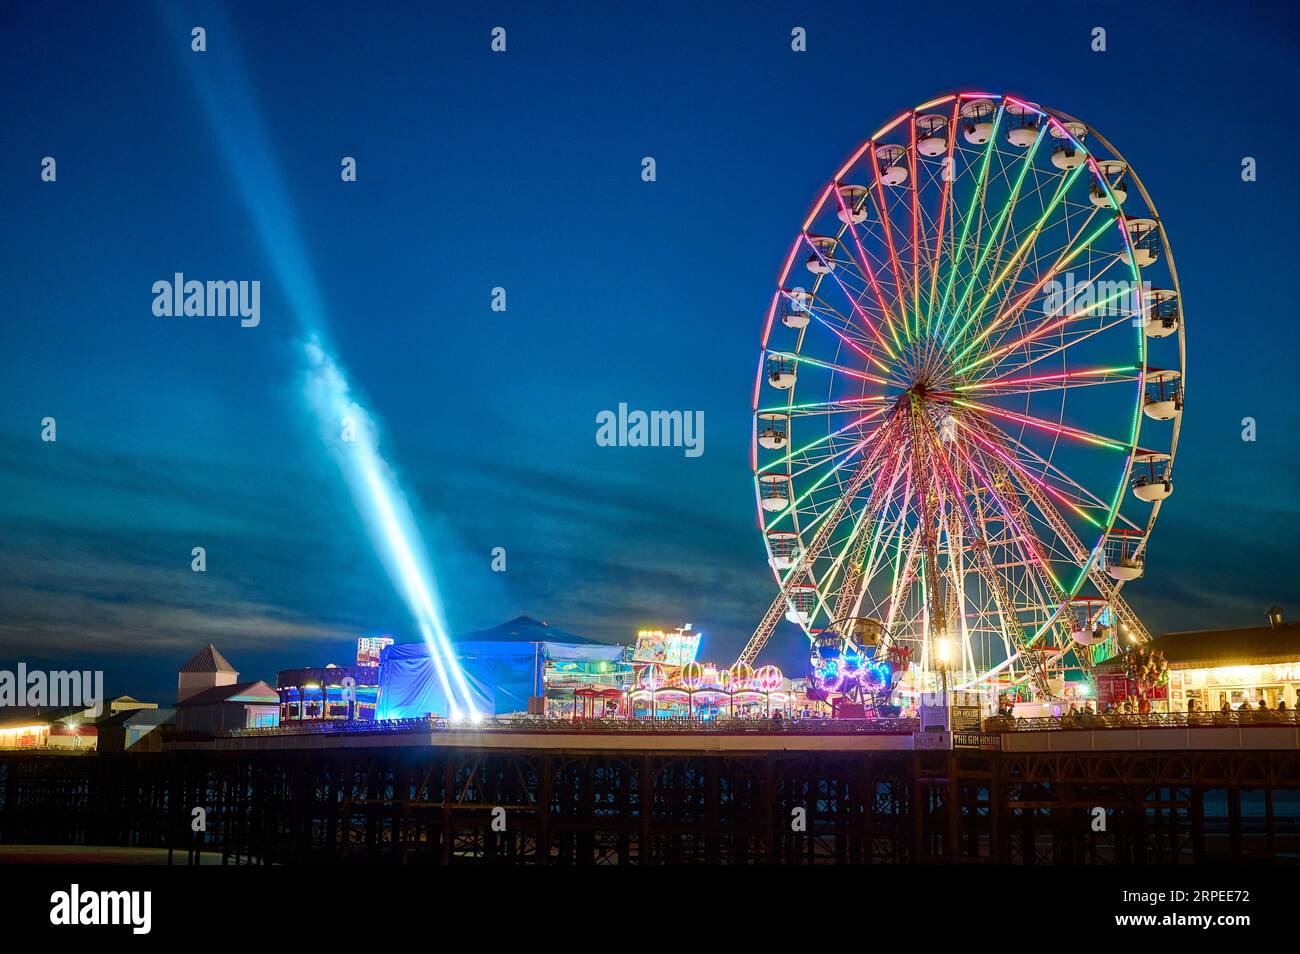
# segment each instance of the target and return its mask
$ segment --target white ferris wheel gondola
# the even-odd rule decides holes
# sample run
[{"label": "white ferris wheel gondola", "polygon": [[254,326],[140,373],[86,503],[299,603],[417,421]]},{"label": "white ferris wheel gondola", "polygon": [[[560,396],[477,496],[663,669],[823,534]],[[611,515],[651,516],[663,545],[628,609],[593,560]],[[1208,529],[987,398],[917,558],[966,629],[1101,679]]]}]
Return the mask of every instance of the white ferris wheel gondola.
[{"label": "white ferris wheel gondola", "polygon": [[1178,417],[1182,413],[1183,403],[1180,371],[1169,369],[1148,369],[1146,376],[1146,391],[1142,409],[1148,418],[1158,421],[1167,421]]},{"label": "white ferris wheel gondola", "polygon": [[1030,147],[1039,134],[1040,113],[1036,106],[1015,101],[1008,101],[1005,107],[1008,143],[1022,149]]},{"label": "white ferris wheel gondola", "polygon": [[811,317],[813,298],[811,294],[802,289],[795,289],[785,293],[785,299],[782,304],[781,319],[782,323],[788,327],[797,330],[807,327]]},{"label": "white ferris wheel gondola", "polygon": [[1112,206],[1112,194],[1115,202],[1122,206],[1128,197],[1128,186],[1124,177],[1127,167],[1124,162],[1117,160],[1105,160],[1097,163],[1099,178],[1093,182],[1090,192],[1091,203],[1100,208],[1108,208]]},{"label": "white ferris wheel gondola", "polygon": [[946,133],[948,120],[945,116],[934,114],[922,115],[916,119],[917,131],[917,152],[924,157],[932,158],[943,155],[947,150],[948,142]]},{"label": "white ferris wheel gondola", "polygon": [[1145,307],[1144,329],[1149,338],[1165,338],[1177,332],[1179,325],[1179,306],[1177,293],[1170,289],[1151,289],[1145,293]]},{"label": "white ferris wheel gondola", "polygon": [[1169,475],[1167,466],[1171,461],[1171,457],[1167,452],[1141,451],[1134,455],[1131,484],[1135,498],[1150,503],[1167,499],[1173,492],[1172,479]]},{"label": "white ferris wheel gondola", "polygon": [[1150,218],[1134,218],[1127,221],[1127,229],[1133,252],[1125,251],[1125,260],[1131,262],[1135,260],[1139,268],[1147,268],[1160,257],[1160,233],[1158,221]]},{"label": "white ferris wheel gondola", "polygon": [[762,412],[757,415],[760,428],[757,435],[757,440],[760,447],[769,450],[779,450],[785,447],[788,442],[788,431],[790,415],[782,412]]},{"label": "white ferris wheel gondola", "polygon": [[960,112],[964,121],[963,134],[967,142],[974,145],[983,145],[989,141],[993,134],[996,108],[990,99],[976,99],[963,104]]},{"label": "white ferris wheel gondola", "polygon": [[812,250],[806,260],[806,266],[809,272],[819,276],[829,273],[835,269],[836,265],[835,253],[838,242],[834,237],[819,235],[808,235],[808,241]]},{"label": "white ferris wheel gondola", "polygon": [[1081,143],[1087,133],[1087,127],[1077,122],[1058,123],[1051,124],[1050,133],[1054,138],[1063,141],[1051,153],[1051,163],[1060,170],[1071,170],[1081,165],[1086,161],[1087,153]]},{"label": "white ferris wheel gondola", "polygon": [[837,218],[846,225],[859,225],[866,221],[868,214],[868,205],[869,191],[865,186],[849,184],[838,187],[838,191],[842,201],[841,207],[837,213]]},{"label": "white ferris wheel gondola", "polygon": [[892,187],[901,186],[908,181],[909,173],[906,163],[906,148],[900,145],[894,144],[883,146],[876,152],[878,171],[881,181],[884,185]]}]

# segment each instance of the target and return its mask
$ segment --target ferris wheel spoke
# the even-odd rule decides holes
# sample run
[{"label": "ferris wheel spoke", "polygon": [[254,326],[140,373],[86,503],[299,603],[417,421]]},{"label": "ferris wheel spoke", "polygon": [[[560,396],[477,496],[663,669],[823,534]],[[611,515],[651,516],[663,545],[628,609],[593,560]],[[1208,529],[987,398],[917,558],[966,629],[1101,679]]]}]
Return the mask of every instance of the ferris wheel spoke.
[{"label": "ferris wheel spoke", "polygon": [[844,344],[885,373],[891,373],[892,369],[877,357],[866,350],[838,328],[814,312],[813,316]]},{"label": "ferris wheel spoke", "polygon": [[910,143],[908,154],[910,163],[911,229],[911,245],[912,277],[911,286],[913,306],[912,313],[917,326],[915,330],[918,337],[922,334],[920,326],[921,318],[920,293],[920,256],[922,248],[920,233],[919,195],[920,183],[917,173],[917,159],[916,112],[910,115]]},{"label": "ferris wheel spoke", "polygon": [[885,385],[890,383],[888,379],[869,374],[831,362],[821,361],[805,355],[783,351],[768,350],[770,356],[788,360],[797,364],[803,364],[813,366],[838,373],[849,377],[876,384]]},{"label": "ferris wheel spoke", "polygon": [[[996,348],[980,358],[961,367],[958,373],[964,373],[991,361],[995,361],[1052,333],[1088,316],[1088,312],[1101,308],[1132,294],[1131,290],[1126,289],[1095,303],[1082,311],[1078,311],[1062,316],[1055,321],[1046,322],[1027,332],[1020,338],[1006,345],[1000,343],[1005,337],[1005,331]],[[1062,352],[1080,342],[1116,327],[1137,320],[1132,311],[1123,311],[1111,322],[1074,336],[1070,340],[1010,369],[1008,373],[1018,372],[1042,359]],[[1053,317],[1060,308],[1055,308],[1044,317]],[[1122,260],[1122,254],[1114,257],[1110,264]],[[1095,276],[1085,283],[1090,286],[1097,281]],[[1083,292],[1076,292],[1075,298]],[[1007,328],[1009,332],[1014,325]]]},{"label": "ferris wheel spoke", "polygon": [[[1004,107],[999,104],[993,124],[992,134],[985,145],[978,179],[974,186],[966,213],[963,219],[961,238],[953,250],[947,283],[943,297],[940,302],[940,310],[945,312],[952,292],[953,284],[958,272],[958,255],[964,255],[972,221],[976,218],[975,211],[977,204],[982,208],[988,173],[992,156],[996,148],[997,136],[1004,112]],[[945,342],[951,327],[951,322],[945,322],[944,333]],[[955,138],[956,130],[949,132]]]},{"label": "ferris wheel spoke", "polygon": [[[1094,518],[1083,508],[1092,508],[1104,514],[1109,512],[1110,505],[1069,475],[1061,468],[1004,430],[987,421],[980,421],[984,434],[977,439],[1014,468],[1024,480],[1030,480],[1035,487],[1062,502],[1083,519],[1096,527],[1104,527],[1105,523]],[[1059,482],[1070,487],[1078,495],[1073,500],[1061,489],[1052,485],[1046,478],[1049,473]],[[1042,468],[1042,475],[1032,473],[1030,463]],[[1027,460],[1019,460],[1012,451],[1017,450],[1023,454]]]},{"label": "ferris wheel spoke", "polygon": [[[854,294],[845,284],[834,267],[828,273],[834,280],[855,313],[871,332],[889,357],[895,357],[894,353],[874,323],[862,308],[859,302],[859,296]],[[811,249],[826,262],[825,255],[813,244],[806,232],[803,237]],[[886,367],[873,356],[862,352],[873,363],[882,368]],[[828,324],[832,331],[839,332]],[[844,341],[850,340],[840,335]]]},{"label": "ferris wheel spoke", "polygon": [[[946,342],[954,347],[960,345],[972,323],[983,315],[990,299],[1010,273],[1032,248],[1082,170],[1085,166],[1079,166],[1074,171],[1063,177],[1050,203],[1029,231],[1028,236],[1020,241],[1014,253],[985,290],[979,306],[970,313],[956,334]],[[958,360],[987,336],[987,332],[982,332],[962,351],[957,354]],[[1044,285],[1055,270],[1070,259],[1063,257],[1062,261],[1050,271],[1041,281]],[[988,328],[995,327],[1000,317],[1000,313],[989,323]],[[1041,141],[1044,130],[1040,129],[1036,142]]]},{"label": "ferris wheel spoke", "polygon": [[1132,443],[1117,440],[1099,435],[1083,429],[1054,422],[1030,415],[1003,410],[989,405],[956,397],[954,404],[1013,421],[1115,450],[1126,451],[1130,449]]},{"label": "ferris wheel spoke", "polygon": [[[871,265],[860,236],[837,184],[834,191],[841,211],[847,220],[846,228],[851,235],[858,254],[854,263],[865,276],[889,327],[890,333],[896,346],[901,348],[902,344],[898,337],[893,315],[889,307],[875,272]],[[891,357],[895,357],[894,352],[885,346]],[[852,248],[849,256],[853,258]],[[878,336],[878,331],[872,326]]]},{"label": "ferris wheel spoke", "polygon": [[1135,382],[1139,380],[1141,370],[1136,364],[1109,368],[1098,368],[1013,378],[1007,377],[983,379],[977,382],[957,385],[954,389],[959,393],[980,392],[986,396],[1003,397],[1082,387],[1092,387],[1114,383]]},{"label": "ferris wheel spoke", "polygon": [[[1009,235],[998,244],[996,256],[988,271],[989,279],[981,286],[980,291],[985,292],[992,288],[996,294],[997,288],[992,280],[1003,272],[1005,255],[1009,247],[1013,254],[1023,247],[1037,225],[1037,220],[1033,219],[1030,224],[1022,227],[1013,220],[1008,227]],[[1041,216],[1048,208],[1051,199],[1044,199],[1044,194],[1050,185],[1056,193],[1060,190],[1063,179],[1057,174],[1042,179],[1035,167],[1034,171],[1034,183],[1027,193],[1019,198],[1020,204],[1032,210],[1034,201],[1038,201],[1038,211],[1028,213],[1031,220],[1034,215]],[[1023,263],[1014,273],[1018,275],[1029,263],[1038,261],[1044,256],[1038,250],[1040,240],[1034,239],[1025,253]],[[1062,225],[1068,226],[1069,204],[1064,201],[1062,215],[1058,217]],[[1036,142],[1041,141],[1035,136]]]},{"label": "ferris wheel spoke", "polygon": [[905,280],[894,238],[894,230],[891,225],[892,221],[885,192],[874,141],[868,149],[872,169],[875,189],[873,201],[889,253],[889,257],[896,293],[896,300],[900,313],[905,338],[911,339],[910,325],[911,321],[906,306]]},{"label": "ferris wheel spoke", "polygon": [[886,395],[870,395],[860,398],[849,398],[829,401],[775,406],[758,409],[757,413],[787,413],[793,416],[816,416],[840,413],[860,413],[863,405],[880,404],[887,400]]},{"label": "ferris wheel spoke", "polygon": [[[868,557],[867,564],[853,604],[852,613],[855,617],[861,615],[864,602],[868,597],[872,583],[883,568],[882,561],[888,561],[891,546],[895,547],[897,554],[901,555],[903,536],[903,524],[908,512],[905,505],[910,496],[910,489],[912,477],[911,465],[909,461],[905,485],[900,496],[899,517],[886,525],[886,521],[881,521],[885,529],[877,538]],[[873,615],[879,617],[884,616],[875,611],[879,608],[872,606]]]},{"label": "ferris wheel spoke", "polygon": [[[920,535],[912,534],[905,560],[900,567],[896,559],[887,605],[888,609],[885,618],[885,633],[891,640],[897,628],[899,615],[905,612],[904,607],[919,565],[920,553]],[[898,555],[902,556],[902,541],[900,537]]]},{"label": "ferris wheel spoke", "polygon": [[[957,121],[961,102],[960,97],[954,97],[951,117],[949,121],[945,160],[941,168],[941,176],[943,184],[938,221],[935,231],[934,251],[932,261],[930,287],[926,319],[926,328],[927,338],[932,336],[936,298],[945,234],[950,229],[944,222],[950,219],[949,211],[952,205],[952,185],[955,179],[955,158]],[[951,252],[951,236],[948,236],[948,244]]]},{"label": "ferris wheel spoke", "polygon": [[[877,437],[888,433],[890,423],[886,422],[867,438],[855,444],[832,466],[802,494],[792,500],[791,504],[784,509],[776,513],[771,522],[776,524],[782,517],[795,513],[802,502],[818,490],[832,477],[842,470],[845,465],[860,458],[863,450]],[[864,466],[869,466],[875,460],[884,444],[884,441],[876,443]],[[820,465],[825,462],[821,462],[799,472],[798,477]],[[791,474],[791,480],[797,475]]]},{"label": "ferris wheel spoke", "polygon": [[[1090,555],[1078,536],[1043,494],[1055,498],[1093,527],[1104,532],[1109,528],[1112,519],[1111,506],[1092,493],[1051,462],[991,423],[981,422],[987,430],[987,436],[1002,447],[991,445],[986,438],[977,438],[990,450],[1013,467],[1027,496],[1056,530],[1058,537],[1066,543],[1068,552],[1077,566],[1085,566]],[[1006,452],[1013,447],[1020,450],[1046,473],[1050,471],[1062,482],[1074,488],[1080,495],[1073,501],[1038,474],[1032,473],[1026,464]],[[1112,516],[1134,529],[1138,529],[1121,512],[1115,512]],[[1105,516],[1099,521],[1084,507],[1093,508]]]},{"label": "ferris wheel spoke", "polygon": [[1001,484],[990,476],[987,467],[982,467],[974,461],[977,454],[967,454],[963,448],[961,453],[966,462],[971,466],[983,488],[995,502],[1006,521],[1014,529],[1018,543],[1026,550],[1027,554],[1050,579],[1055,590],[1064,591],[1044,554],[1046,548],[1033,531],[1032,524],[1018,495],[1014,504],[1008,495],[1009,484]]},{"label": "ferris wheel spoke", "polygon": [[[987,546],[978,545],[973,547],[978,569],[995,595],[995,603],[1004,628],[1017,653],[1024,655],[1028,641],[1016,605],[1007,590],[1007,583],[993,563]],[[940,469],[955,492],[955,502],[960,508],[966,525],[983,540],[987,538],[968,505],[952,464],[943,446],[944,442],[929,420],[920,415],[920,429],[925,435],[924,439],[938,461]],[[1047,695],[1046,674],[1035,668],[1030,674],[1037,689]],[[927,571],[927,587],[937,576]],[[956,449],[960,456],[962,452],[959,445]]]},{"label": "ferris wheel spoke", "polygon": [[[889,357],[891,361],[897,361],[896,356],[879,348],[881,341],[866,333],[870,328],[865,328],[850,315],[837,308],[823,296],[816,299],[814,304],[805,308],[808,317],[817,319],[819,325],[826,327],[839,337],[849,339],[860,349],[866,349],[868,360],[881,367],[881,352]],[[851,295],[853,291],[846,289],[846,295]],[[790,300],[795,300],[792,294]]]},{"label": "ferris wheel spoke", "polygon": [[[788,464],[795,459],[813,449],[829,442],[849,431],[873,420],[886,412],[888,408],[882,407],[863,415],[834,431],[778,458],[767,462],[763,467],[759,469],[759,473],[775,473],[783,464]],[[880,425],[858,445],[858,447],[864,446],[881,433],[884,425]]]},{"label": "ferris wheel spoke", "polygon": [[836,598],[831,617],[831,623],[836,623],[845,618],[858,599],[858,586],[862,583],[863,563],[867,558],[868,548],[873,552],[880,537],[881,524],[880,513],[893,495],[899,479],[906,470],[902,453],[892,448],[889,457],[893,464],[887,481],[883,481],[878,471],[861,519],[850,535],[836,560],[841,565],[840,584],[836,588]]},{"label": "ferris wheel spoke", "polygon": [[879,536],[881,525],[878,519],[880,512],[892,494],[902,471],[901,455],[891,448],[888,458],[892,465],[888,479],[882,479],[885,464],[877,471],[870,496],[858,519],[833,562],[827,578],[832,580],[839,571],[839,581],[835,587],[835,601],[828,614],[830,623],[836,623],[846,617],[849,606],[855,601],[861,576],[861,565],[868,547],[873,547]]},{"label": "ferris wheel spoke", "polygon": [[[995,242],[1003,237],[1011,216],[1014,210],[1027,174],[1033,166],[1033,159],[1046,133],[1046,126],[1039,130],[1033,143],[1022,158],[1020,171],[1009,197],[998,215],[997,220],[990,229],[987,241],[979,254],[971,271],[965,290],[954,311],[954,320],[959,316],[967,314],[967,305],[971,298],[976,282],[980,276]],[[969,316],[958,333],[958,340],[972,319],[981,312],[992,292],[991,286],[989,292],[974,313]],[[1017,256],[1024,253],[1018,250],[1003,273],[1013,265]],[[993,282],[993,288],[1000,281],[1000,277]]]},{"label": "ferris wheel spoke", "polygon": [[1048,271],[1038,278],[1010,309],[1001,308],[974,338],[955,357],[958,362],[982,343],[1009,315],[1022,308],[1064,267],[1079,255],[1086,251],[1097,238],[1112,226],[1113,221],[1108,221],[1091,233],[1083,244],[1063,253]]}]

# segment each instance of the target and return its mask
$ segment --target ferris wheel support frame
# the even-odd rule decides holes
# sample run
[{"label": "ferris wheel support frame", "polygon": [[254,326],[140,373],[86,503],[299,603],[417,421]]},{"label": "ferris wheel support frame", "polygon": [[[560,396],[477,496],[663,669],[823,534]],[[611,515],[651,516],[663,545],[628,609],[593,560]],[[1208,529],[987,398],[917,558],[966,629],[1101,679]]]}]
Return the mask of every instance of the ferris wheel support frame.
[{"label": "ferris wheel support frame", "polygon": [[[737,659],[737,663],[752,664],[770,637],[786,608],[795,589],[802,584],[809,571],[851,503],[873,472],[874,466],[887,447],[892,446],[892,437],[883,440],[883,436],[871,454],[863,460],[850,479],[846,489],[822,524],[810,545],[800,554],[777,595]],[[892,423],[884,426],[892,428]],[[791,507],[795,505],[792,498]]]}]

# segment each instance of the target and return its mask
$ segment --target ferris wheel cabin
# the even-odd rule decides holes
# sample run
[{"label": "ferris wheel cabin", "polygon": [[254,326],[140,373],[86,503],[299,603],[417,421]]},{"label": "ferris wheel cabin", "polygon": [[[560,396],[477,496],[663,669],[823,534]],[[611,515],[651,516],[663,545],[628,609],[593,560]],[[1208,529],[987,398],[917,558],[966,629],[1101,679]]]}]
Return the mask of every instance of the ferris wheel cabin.
[{"label": "ferris wheel cabin", "polygon": [[1164,338],[1177,331],[1180,319],[1180,310],[1177,293],[1169,289],[1153,289],[1145,294],[1146,311],[1144,323],[1147,336],[1151,338]]},{"label": "ferris wheel cabin", "polygon": [[947,140],[946,133],[947,119],[941,115],[931,114],[922,116],[916,119],[917,152],[923,156],[933,158],[941,155],[947,151]]},{"label": "ferris wheel cabin", "polygon": [[1051,135],[1062,142],[1051,153],[1051,162],[1057,168],[1063,170],[1071,170],[1086,162],[1086,155],[1080,144],[1088,131],[1082,123],[1070,122],[1061,125],[1053,124],[1050,128]]},{"label": "ferris wheel cabin", "polygon": [[789,415],[781,412],[763,412],[757,416],[761,423],[757,438],[760,446],[769,450],[781,450],[788,442]]},{"label": "ferris wheel cabin", "polygon": [[1132,250],[1131,255],[1126,249],[1125,260],[1130,263],[1135,259],[1138,266],[1143,269],[1154,263],[1160,256],[1160,233],[1157,220],[1146,218],[1128,220],[1127,227]]},{"label": "ferris wheel cabin", "polygon": [[771,356],[767,362],[768,381],[771,386],[780,390],[788,390],[794,387],[797,375],[795,361],[790,358],[779,356]]},{"label": "ferris wheel cabin", "polygon": [[1144,571],[1144,554],[1140,551],[1145,538],[1140,530],[1118,528],[1112,530],[1105,543],[1105,567],[1107,574],[1117,581],[1125,582],[1140,578]]},{"label": "ferris wheel cabin", "polygon": [[766,535],[770,558],[769,562],[775,570],[787,570],[793,567],[797,561],[802,551],[798,535],[791,531],[768,531]]},{"label": "ferris wheel cabin", "polygon": [[811,294],[801,289],[796,289],[786,293],[787,297],[783,303],[781,315],[781,322],[788,327],[797,330],[805,327],[809,324],[813,299]]},{"label": "ferris wheel cabin", "polygon": [[1172,420],[1180,415],[1183,407],[1181,380],[1181,372],[1174,370],[1148,369],[1145,385],[1146,389],[1143,406],[1144,413],[1153,420],[1162,421]]},{"label": "ferris wheel cabin", "polygon": [[1039,114],[1031,106],[1013,102],[1008,102],[1004,109],[1007,125],[1007,138],[1009,143],[1018,148],[1028,148],[1036,140],[1039,130]]},{"label": "ferris wheel cabin", "polygon": [[[1128,197],[1128,186],[1126,177],[1127,169],[1126,163],[1116,160],[1105,160],[1097,163],[1099,178],[1093,182],[1090,191],[1090,199],[1093,205],[1099,208],[1113,208],[1111,194],[1115,202],[1122,206]],[[1107,185],[1111,191],[1108,195]]]},{"label": "ferris wheel cabin", "polygon": [[813,249],[806,261],[808,271],[816,275],[822,275],[830,273],[836,267],[835,254],[835,249],[838,243],[836,239],[830,236],[808,235],[808,240]]},{"label": "ferris wheel cabin", "polygon": [[881,182],[886,186],[895,187],[902,185],[907,181],[909,173],[905,162],[906,156],[906,150],[902,145],[890,144],[879,147],[875,154]]},{"label": "ferris wheel cabin", "polygon": [[869,195],[868,189],[864,186],[851,184],[840,186],[838,190],[843,203],[836,214],[838,219],[845,224],[859,225],[868,218],[867,202]]},{"label": "ferris wheel cabin", "polygon": [[848,641],[864,650],[875,649],[884,633],[884,624],[882,620],[872,617],[853,617],[838,621],[834,626]]},{"label": "ferris wheel cabin", "polygon": [[1113,615],[1108,603],[1103,599],[1096,597],[1076,597],[1070,601],[1072,640],[1082,646],[1094,646],[1105,642],[1113,635]]},{"label": "ferris wheel cabin", "polygon": [[788,475],[778,474],[761,474],[758,479],[760,503],[763,510],[770,512],[778,512],[787,509],[790,503],[790,481]]},{"label": "ferris wheel cabin", "polygon": [[786,617],[789,621],[806,628],[809,624],[815,612],[817,604],[817,590],[812,584],[799,584],[794,588],[789,597]]},{"label": "ferris wheel cabin", "polygon": [[1164,500],[1172,494],[1172,480],[1168,473],[1168,465],[1172,457],[1166,453],[1140,451],[1134,455],[1131,483],[1134,495],[1145,502],[1154,502]]},{"label": "ferris wheel cabin", "polygon": [[973,145],[985,145],[993,135],[995,107],[991,100],[980,99],[970,101],[962,106],[960,113],[964,121],[963,128],[964,138]]}]

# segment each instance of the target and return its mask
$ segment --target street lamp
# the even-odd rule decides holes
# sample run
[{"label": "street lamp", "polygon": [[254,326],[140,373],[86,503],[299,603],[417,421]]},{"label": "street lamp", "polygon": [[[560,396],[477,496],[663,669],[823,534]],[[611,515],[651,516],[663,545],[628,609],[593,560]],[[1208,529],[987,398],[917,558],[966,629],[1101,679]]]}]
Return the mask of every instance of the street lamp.
[{"label": "street lamp", "polygon": [[948,674],[952,667],[955,656],[953,641],[947,636],[940,638],[936,644],[936,662],[941,678],[943,698],[943,706],[948,707]]}]

